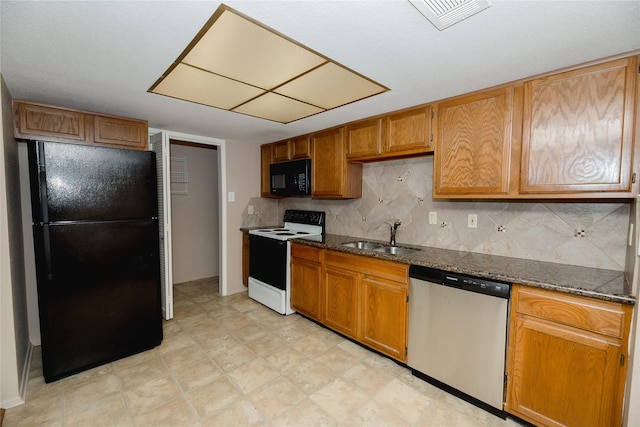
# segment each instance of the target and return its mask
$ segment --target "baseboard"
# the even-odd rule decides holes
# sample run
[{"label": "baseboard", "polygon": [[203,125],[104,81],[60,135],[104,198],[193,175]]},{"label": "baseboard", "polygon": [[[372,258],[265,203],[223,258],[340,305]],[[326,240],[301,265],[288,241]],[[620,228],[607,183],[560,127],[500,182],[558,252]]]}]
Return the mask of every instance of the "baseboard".
[{"label": "baseboard", "polygon": [[27,354],[24,363],[22,372],[22,376],[19,387],[19,393],[25,403],[26,401],[28,390],[28,385],[30,377],[30,371],[32,359],[33,352],[34,346],[30,342],[27,350]]},{"label": "baseboard", "polygon": [[14,407],[25,403],[26,401],[28,389],[28,384],[30,376],[30,369],[33,352],[33,344],[29,343],[26,356],[23,365],[22,376],[18,385],[18,395],[10,399],[0,402],[0,407],[4,409],[9,409]]}]

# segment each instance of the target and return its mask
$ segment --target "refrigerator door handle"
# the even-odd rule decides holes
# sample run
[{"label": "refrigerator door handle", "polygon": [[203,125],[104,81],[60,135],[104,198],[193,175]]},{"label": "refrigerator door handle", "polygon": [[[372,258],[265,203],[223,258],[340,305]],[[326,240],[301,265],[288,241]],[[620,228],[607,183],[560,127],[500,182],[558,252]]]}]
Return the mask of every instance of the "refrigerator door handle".
[{"label": "refrigerator door handle", "polygon": [[44,255],[45,269],[47,278],[49,281],[53,281],[53,272],[51,250],[49,225],[45,224],[43,226],[43,237]]}]

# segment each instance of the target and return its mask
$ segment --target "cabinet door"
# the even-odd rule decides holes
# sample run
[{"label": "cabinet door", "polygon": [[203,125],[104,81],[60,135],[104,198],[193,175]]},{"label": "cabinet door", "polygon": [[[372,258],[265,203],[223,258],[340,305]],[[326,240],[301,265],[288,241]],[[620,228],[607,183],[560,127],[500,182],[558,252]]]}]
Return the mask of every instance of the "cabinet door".
[{"label": "cabinet door", "polygon": [[621,397],[618,397],[621,353],[621,345],[615,340],[599,335],[537,319],[519,315],[515,323],[515,342],[510,343],[514,348],[509,370],[510,384],[507,399],[507,410],[537,424],[559,426],[606,426],[621,425]]},{"label": "cabinet door", "polygon": [[273,162],[289,161],[290,157],[290,151],[289,140],[285,141],[277,142],[272,144],[273,148]]},{"label": "cabinet door", "polygon": [[361,283],[362,295],[362,342],[367,345],[402,362],[406,362],[407,312],[407,289],[406,285],[370,276],[364,276]]},{"label": "cabinet door", "polygon": [[407,155],[430,152],[434,150],[431,146],[431,107],[428,106],[387,116],[384,120],[383,147],[383,153],[393,153]]},{"label": "cabinet door", "polygon": [[634,96],[637,72],[637,57],[632,57],[538,79],[525,83],[524,90],[524,123],[522,161],[520,192],[527,193],[631,192],[632,157],[633,153]]},{"label": "cabinet door", "polygon": [[291,307],[295,310],[316,320],[320,321],[321,317],[321,269],[320,264],[312,263],[307,261],[292,257],[291,264],[291,288],[290,299]]},{"label": "cabinet door", "polygon": [[272,162],[273,152],[273,144],[266,144],[261,146],[261,197],[274,197],[270,191],[270,166]]},{"label": "cabinet door", "polygon": [[309,138],[308,134],[304,136],[295,138],[290,140],[290,152],[291,159],[300,159],[309,158],[311,155]]},{"label": "cabinet door", "polygon": [[323,275],[323,287],[324,309],[322,315],[323,323],[327,326],[343,334],[353,338],[357,338],[358,324],[358,277],[357,273],[326,266]]},{"label": "cabinet door", "polygon": [[95,115],[93,122],[93,140],[96,144],[115,147],[143,150],[147,150],[148,140],[147,122],[145,121],[106,116],[101,116]]},{"label": "cabinet door", "polygon": [[344,128],[341,127],[312,135],[312,156],[313,160],[312,171],[312,197],[319,198],[350,198],[361,197],[362,191],[362,164],[348,163],[346,157],[344,134]]},{"label": "cabinet door", "polygon": [[506,194],[509,190],[510,159],[511,149],[511,126],[513,106],[513,86],[441,103],[437,107],[436,144],[434,156],[434,173],[435,177],[434,196],[459,195]]},{"label": "cabinet door", "polygon": [[87,140],[86,128],[91,126],[90,117],[79,111],[52,107],[42,105],[19,102],[14,102],[15,115],[14,122],[14,131],[16,138],[35,140],[40,139],[53,140],[51,141],[83,142]]},{"label": "cabinet door", "polygon": [[355,123],[347,126],[347,158],[352,160],[374,158],[381,153],[381,119],[374,119],[372,120],[367,120]]},{"label": "cabinet door", "polygon": [[250,252],[249,239],[249,232],[243,232],[242,247],[242,283],[246,286],[248,286],[249,270],[249,256]]}]

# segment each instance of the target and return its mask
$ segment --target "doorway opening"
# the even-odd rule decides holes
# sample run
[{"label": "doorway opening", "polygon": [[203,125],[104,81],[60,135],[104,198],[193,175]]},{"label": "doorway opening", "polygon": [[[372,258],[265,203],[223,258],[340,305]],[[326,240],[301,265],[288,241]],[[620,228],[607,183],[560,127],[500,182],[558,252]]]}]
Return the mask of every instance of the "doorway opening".
[{"label": "doorway opening", "polygon": [[172,261],[173,283],[177,284],[205,279],[217,283],[220,272],[219,260],[220,240],[219,224],[220,220],[218,184],[218,146],[208,145],[175,139],[170,139],[170,162],[171,222]]}]

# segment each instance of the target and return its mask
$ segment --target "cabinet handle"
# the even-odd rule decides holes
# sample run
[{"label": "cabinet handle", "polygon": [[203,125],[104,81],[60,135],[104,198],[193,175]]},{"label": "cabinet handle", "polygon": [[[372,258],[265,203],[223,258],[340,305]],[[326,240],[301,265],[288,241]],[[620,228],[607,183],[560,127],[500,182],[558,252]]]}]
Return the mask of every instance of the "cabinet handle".
[{"label": "cabinet handle", "polygon": [[625,355],[623,354],[621,354],[620,359],[620,366],[624,366],[625,362]]}]

